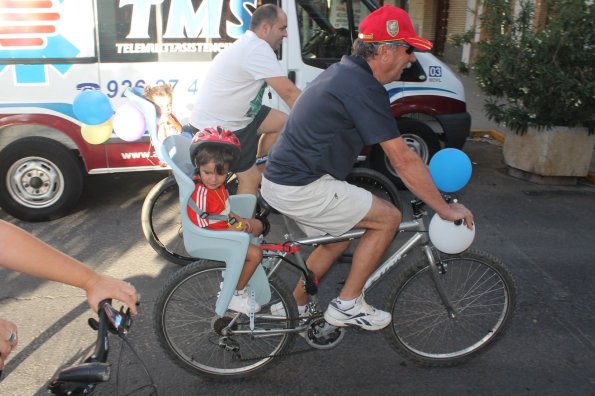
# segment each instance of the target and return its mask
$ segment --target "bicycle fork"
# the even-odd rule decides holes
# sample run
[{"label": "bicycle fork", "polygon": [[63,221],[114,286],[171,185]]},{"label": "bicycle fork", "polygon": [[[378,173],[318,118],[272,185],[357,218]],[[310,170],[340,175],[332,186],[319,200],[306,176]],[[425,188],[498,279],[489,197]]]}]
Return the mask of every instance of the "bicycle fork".
[{"label": "bicycle fork", "polygon": [[456,319],[457,313],[450,302],[450,300],[440,281],[439,277],[446,272],[445,264],[440,260],[437,261],[433,250],[431,246],[425,245],[423,247],[423,251],[429,263],[433,281],[437,291],[443,303],[448,314],[451,319]]}]

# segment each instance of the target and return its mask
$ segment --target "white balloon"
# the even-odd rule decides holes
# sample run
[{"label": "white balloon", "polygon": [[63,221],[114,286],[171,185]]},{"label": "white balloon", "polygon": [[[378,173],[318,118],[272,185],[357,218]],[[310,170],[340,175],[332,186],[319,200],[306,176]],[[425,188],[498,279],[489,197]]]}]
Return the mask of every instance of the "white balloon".
[{"label": "white balloon", "polygon": [[432,243],[436,248],[442,252],[449,254],[457,254],[467,249],[473,242],[475,235],[475,224],[473,225],[473,229],[471,230],[461,221],[461,225],[458,225],[453,222],[442,219],[438,214],[434,214],[430,222],[429,229],[429,236]]}]

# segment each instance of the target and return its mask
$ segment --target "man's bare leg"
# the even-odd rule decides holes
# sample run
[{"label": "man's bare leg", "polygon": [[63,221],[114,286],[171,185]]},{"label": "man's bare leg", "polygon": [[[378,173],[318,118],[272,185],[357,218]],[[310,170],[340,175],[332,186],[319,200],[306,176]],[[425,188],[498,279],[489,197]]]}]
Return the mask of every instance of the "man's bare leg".
[{"label": "man's bare leg", "polygon": [[[287,114],[278,110],[272,109],[260,126],[258,132],[261,136],[259,140],[257,154],[257,158],[267,155],[270,149],[278,137],[287,119]],[[263,164],[258,166],[258,169],[262,172],[265,165]]]},{"label": "man's bare leg", "polygon": [[236,175],[238,178],[239,183],[238,185],[237,194],[251,194],[256,195],[261,181],[261,174],[255,164],[247,170],[243,172],[237,172]]},{"label": "man's bare leg", "polygon": [[[319,280],[326,274],[332,265],[347,248],[350,245],[351,241],[344,241],[335,243],[322,245],[319,246],[311,253],[306,262],[308,269],[312,271]],[[294,289],[293,295],[298,305],[305,305],[308,301],[308,297],[305,291],[303,281],[301,278]]]},{"label": "man's bare leg", "polygon": [[[287,119],[287,114],[272,108],[261,124],[258,131],[261,136],[259,140],[257,152],[257,158],[266,155],[278,136]],[[260,185],[261,179],[261,174],[264,169],[264,164],[257,166],[255,165],[243,172],[236,172],[239,182],[237,194],[256,194]]]},{"label": "man's bare leg", "polygon": [[[373,196],[372,206],[369,212],[354,228],[366,228],[366,232],[359,242],[354,254],[351,269],[339,297],[344,300],[350,300],[358,297],[361,293],[364,285],[370,275],[374,271],[392,240],[401,220],[401,214],[392,204],[380,198]],[[344,241],[317,247],[308,258],[307,263],[308,268],[320,279],[326,274],[332,265],[349,246],[350,241]],[[300,279],[293,292],[294,297],[299,305],[306,305],[308,298],[305,292],[302,280]]]},{"label": "man's bare leg", "polygon": [[374,196],[371,209],[368,213],[354,228],[365,228],[366,231],[355,250],[351,268],[343,288],[340,293],[339,298],[343,300],[351,300],[357,298],[362,292],[363,287],[368,278],[377,267],[386,250],[390,244],[398,227],[402,217],[398,209],[389,202]]}]

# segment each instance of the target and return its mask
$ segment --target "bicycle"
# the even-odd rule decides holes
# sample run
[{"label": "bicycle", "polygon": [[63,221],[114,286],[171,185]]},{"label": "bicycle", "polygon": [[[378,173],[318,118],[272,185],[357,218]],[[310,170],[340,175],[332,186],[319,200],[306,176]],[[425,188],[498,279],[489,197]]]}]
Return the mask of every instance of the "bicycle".
[{"label": "bicycle", "polygon": [[[184,266],[196,260],[188,254],[184,246],[182,226],[179,216],[179,191],[174,176],[170,175],[159,182],[151,189],[144,200],[141,212],[141,223],[144,236],[154,250],[160,255],[172,263]],[[351,183],[359,186],[387,200],[400,209],[401,205],[396,187],[387,177],[380,173],[370,169],[361,167],[355,167],[346,180]],[[228,185],[234,183],[233,173],[228,181]],[[266,213],[259,214],[266,218]]]},{"label": "bicycle", "polygon": [[[216,315],[214,302],[220,290],[226,268],[225,263],[206,260],[196,261],[178,270],[163,286],[156,301],[154,324],[160,344],[174,362],[187,371],[213,378],[239,378],[255,374],[269,367],[288,355],[296,334],[300,333],[313,349],[331,349],[341,342],[346,328],[332,326],[325,322],[317,297],[317,283],[300,253],[301,247],[361,238],[365,230],[354,229],[338,237],[328,236],[294,239],[291,234],[286,235],[285,242],[261,245],[272,298],[252,318],[229,310],[222,316]],[[413,232],[412,236],[384,261],[369,278],[364,287],[364,294],[375,286],[415,247],[421,248],[422,258],[399,273],[386,298],[383,309],[391,313],[393,320],[383,331],[389,344],[400,355],[422,366],[453,366],[464,362],[486,351],[505,331],[509,325],[516,306],[516,288],[514,280],[504,265],[491,254],[472,249],[453,255],[443,254],[433,247],[427,232],[427,214],[422,201],[416,199],[411,202],[412,218],[400,225],[399,232]],[[297,306],[290,290],[279,276],[281,264],[288,264],[301,272],[309,299],[306,315],[298,315]],[[286,316],[271,315],[270,306],[282,303]],[[289,227],[288,219],[283,216],[284,223]]]},{"label": "bicycle", "polygon": [[99,302],[98,316],[99,320],[92,318],[88,319],[89,326],[97,332],[97,337],[93,353],[81,364],[61,370],[48,386],[49,393],[56,395],[65,396],[88,395],[92,393],[98,384],[108,382],[111,376],[111,365],[107,362],[109,351],[109,333],[115,334],[127,344],[142,366],[150,381],[150,385],[145,385],[133,390],[130,394],[134,393],[149,387],[153,390],[152,395],[157,395],[157,389],[151,376],[144,363],[126,338],[132,324],[132,318],[128,308],[125,312],[122,307],[119,311],[112,307],[111,300],[107,299]]}]

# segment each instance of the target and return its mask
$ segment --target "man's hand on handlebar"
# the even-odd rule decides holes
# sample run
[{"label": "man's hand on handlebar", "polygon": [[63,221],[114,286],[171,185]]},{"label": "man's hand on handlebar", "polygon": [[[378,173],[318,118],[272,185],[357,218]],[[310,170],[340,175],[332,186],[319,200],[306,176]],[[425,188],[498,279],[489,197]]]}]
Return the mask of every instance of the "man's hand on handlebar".
[{"label": "man's hand on handlebar", "polygon": [[88,302],[92,309],[97,312],[98,305],[102,300],[109,299],[115,299],[121,301],[129,307],[132,315],[137,315],[137,302],[140,300],[139,295],[133,285],[127,282],[105,275],[99,274],[95,274],[86,284],[84,288],[86,290]]},{"label": "man's hand on handlebar", "polygon": [[439,215],[442,219],[452,221],[463,220],[468,229],[473,229],[473,221],[474,217],[470,210],[460,203],[453,202],[448,204],[450,209],[447,213],[439,213]]}]

